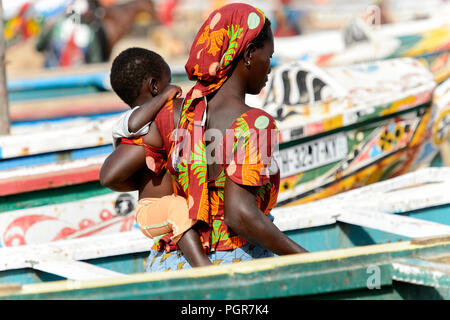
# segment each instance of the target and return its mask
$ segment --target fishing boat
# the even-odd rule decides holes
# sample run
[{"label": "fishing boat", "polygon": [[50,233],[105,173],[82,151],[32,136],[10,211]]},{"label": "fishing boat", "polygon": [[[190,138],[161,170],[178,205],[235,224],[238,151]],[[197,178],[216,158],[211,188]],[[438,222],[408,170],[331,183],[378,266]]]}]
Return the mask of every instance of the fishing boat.
[{"label": "fishing boat", "polygon": [[340,67],[321,68],[308,62],[298,61],[287,63],[273,69],[266,87],[259,96],[248,96],[249,105],[260,107],[272,114],[276,120],[280,131],[280,144],[276,157],[281,173],[281,182],[278,205],[296,204],[320,199],[353,188],[359,187],[405,173],[430,164],[437,155],[441,144],[448,138],[447,116],[448,104],[444,102],[447,96],[440,92],[446,91],[449,83],[444,83],[438,91],[439,102],[432,101],[436,84],[431,73],[415,59],[400,58]]},{"label": "fishing boat", "polygon": [[[436,103],[432,102],[435,85],[432,75],[424,66],[409,57],[401,59],[343,68],[326,69],[300,62],[274,68],[268,89],[249,104],[261,107],[274,115],[281,133],[279,150],[276,155],[281,171],[281,184],[277,206],[305,203],[405,173],[430,164],[439,152],[439,147],[448,137],[448,120],[445,116],[449,109],[446,92],[450,83],[446,82],[436,89]],[[43,235],[48,241],[85,234],[82,230],[87,225],[103,233],[133,230],[134,226],[126,222],[133,212],[121,216],[114,211],[115,204],[121,195],[101,186],[99,182],[99,171],[104,160],[112,151],[111,127],[118,115],[96,119],[77,118],[33,124],[12,126],[14,134],[0,137],[0,232],[2,246],[12,245],[16,234],[9,229],[14,225],[21,243],[34,244],[44,240],[31,234]],[[275,97],[273,92],[285,92],[284,79],[298,79],[297,74],[303,74],[307,91],[298,93],[298,99],[309,97],[304,106],[279,94]],[[86,202],[104,203],[101,197],[108,197],[109,207],[102,205],[88,213],[63,219],[60,213],[67,211],[66,207],[83,208]],[[103,220],[101,212],[123,221],[125,228],[102,228],[109,223]],[[51,232],[44,231],[50,223],[56,228]],[[291,90],[290,99],[295,99],[295,92]],[[358,88],[354,83],[366,85]],[[318,85],[322,90],[313,90]],[[131,207],[136,204],[130,199]],[[294,83],[293,88],[300,88]]]},{"label": "fishing boat", "polygon": [[436,18],[416,21],[412,21],[382,25],[371,25],[359,18],[351,19],[347,26],[341,30],[325,31],[312,34],[289,37],[275,38],[276,57],[280,63],[295,60],[306,60],[323,67],[342,66],[363,62],[404,57],[416,57],[434,74],[436,82],[440,83],[450,76],[450,61],[449,57],[450,43],[450,27],[445,19]]},{"label": "fishing boat", "polygon": [[450,168],[442,167],[423,169],[314,202],[272,210],[274,223],[291,238],[306,248],[310,253],[259,259],[247,262],[157,273],[143,273],[152,241],[137,230],[128,232],[14,247],[0,248],[0,299],[7,299],[187,299],[191,300],[264,299],[292,298],[301,299],[450,299],[449,251],[450,247],[450,195],[441,190],[447,190],[450,182]]},{"label": "fishing boat", "polygon": [[449,4],[444,0],[430,0],[426,2],[418,0],[383,0],[379,1],[369,0],[344,0],[322,1],[319,5],[317,1],[309,0],[303,0],[305,1],[291,3],[289,6],[291,10],[296,12],[300,21],[297,22],[305,33],[312,33],[321,30],[327,30],[340,29],[346,26],[350,20],[356,17],[364,17],[369,20],[374,24],[386,23],[391,24],[421,20],[439,17],[444,17],[450,8]]},{"label": "fishing boat", "polygon": [[[97,119],[119,114],[129,108],[112,90],[109,79],[110,63],[80,66],[79,68],[67,67],[54,69],[29,71],[20,75],[15,74],[10,77],[7,85],[10,104],[10,120],[12,126],[33,123],[41,123],[46,120],[70,120],[76,117],[82,117],[92,119]],[[182,66],[176,65],[171,67],[173,82],[179,85],[185,92],[190,84]]]},{"label": "fishing boat", "polygon": [[28,131],[29,127],[15,128],[15,134],[0,137],[1,152],[0,169],[0,196],[2,200],[0,206],[0,247],[43,242],[88,235],[128,231],[132,228],[134,221],[132,212],[137,200],[137,193],[116,193],[100,185],[99,180],[99,172],[105,158],[113,151],[111,129],[115,117],[111,117],[101,120],[77,119],[31,126],[32,132]]}]

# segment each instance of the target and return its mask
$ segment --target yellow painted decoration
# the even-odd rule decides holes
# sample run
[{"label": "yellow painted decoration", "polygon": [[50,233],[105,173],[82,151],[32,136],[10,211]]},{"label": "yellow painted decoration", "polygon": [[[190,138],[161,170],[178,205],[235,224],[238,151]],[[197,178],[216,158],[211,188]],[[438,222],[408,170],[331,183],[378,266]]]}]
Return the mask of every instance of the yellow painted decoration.
[{"label": "yellow painted decoration", "polygon": [[423,37],[414,47],[404,53],[404,56],[415,56],[419,55],[433,51],[442,47],[450,41],[450,28],[447,26],[443,26],[441,27],[424,32]]},{"label": "yellow painted decoration", "polygon": [[431,108],[428,108],[425,114],[423,115],[421,120],[412,138],[409,147],[413,147],[419,144],[423,143],[424,140],[427,133],[427,130],[431,113]]},{"label": "yellow painted decoration", "polygon": [[320,191],[285,205],[286,207],[291,206],[302,204],[326,198],[334,195],[354,188],[363,186],[371,184],[379,181],[379,179],[384,172],[381,168],[386,168],[395,161],[402,156],[404,152],[400,152],[392,155],[388,157],[382,161],[374,164],[326,188]]},{"label": "yellow painted decoration", "polygon": [[326,119],[324,122],[324,127],[325,131],[327,131],[342,127],[343,125],[343,118],[342,114],[332,118]]},{"label": "yellow painted decoration", "polygon": [[407,106],[408,106],[414,103],[416,99],[416,97],[414,96],[409,96],[409,97],[395,101],[390,107],[385,109],[381,111],[381,114],[382,116],[392,114],[396,112],[402,108],[400,107]]},{"label": "yellow painted decoration", "polygon": [[281,179],[280,183],[279,192],[283,192],[294,188],[301,179],[303,177],[303,173],[301,173],[294,176],[289,177]]}]

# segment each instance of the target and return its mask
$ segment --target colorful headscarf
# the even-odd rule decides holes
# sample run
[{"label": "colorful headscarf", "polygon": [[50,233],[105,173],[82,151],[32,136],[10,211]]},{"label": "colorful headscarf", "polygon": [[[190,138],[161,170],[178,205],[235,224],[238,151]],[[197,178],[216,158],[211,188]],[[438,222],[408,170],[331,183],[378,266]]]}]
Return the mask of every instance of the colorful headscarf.
[{"label": "colorful headscarf", "polygon": [[187,94],[183,106],[178,129],[185,129],[190,139],[185,139],[183,145],[183,151],[189,150],[188,154],[180,155],[175,149],[172,164],[179,174],[178,179],[184,190],[188,203],[190,218],[204,221],[209,223],[209,203],[207,183],[208,182],[205,143],[203,139],[205,119],[203,119],[206,106],[206,96],[220,88],[229,75],[233,62],[257,36],[261,31],[265,22],[265,16],[263,12],[248,4],[235,3],[224,6],[212,12],[204,23],[195,37],[185,69],[190,80],[198,80]]}]

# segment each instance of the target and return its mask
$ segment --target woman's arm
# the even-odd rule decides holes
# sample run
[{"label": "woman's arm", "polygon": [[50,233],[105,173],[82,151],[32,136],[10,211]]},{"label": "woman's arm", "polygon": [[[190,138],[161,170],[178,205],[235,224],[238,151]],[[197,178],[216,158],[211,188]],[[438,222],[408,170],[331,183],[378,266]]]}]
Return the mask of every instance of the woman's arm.
[{"label": "woman's arm", "polygon": [[134,111],[131,114],[128,120],[128,131],[133,133],[138,131],[144,126],[155,119],[156,116],[160,109],[165,105],[167,101],[174,99],[180,96],[182,92],[181,87],[174,85],[168,85],[161,93],[142,105]]},{"label": "woman's arm", "polygon": [[[148,169],[146,162],[146,156],[144,147],[140,145],[133,145],[120,143],[116,148],[106,159],[102,166],[100,173],[100,183],[104,186],[116,191],[123,192],[137,190],[141,187],[138,182],[139,180],[139,170],[143,168]],[[142,137],[145,143],[158,148],[163,147],[163,140],[155,123],[152,123],[148,133]]]},{"label": "woman's arm", "polygon": [[102,185],[115,191],[123,192],[128,191],[138,190],[139,186],[136,179],[132,176],[140,169],[145,166],[145,154],[144,147],[136,145],[120,144],[106,159],[102,166],[100,173],[100,182]]},{"label": "woman's arm", "polygon": [[234,231],[251,243],[266,249],[278,255],[282,255],[309,252],[292,240],[278,229],[264,214],[256,205],[256,194],[259,187],[251,187],[237,184],[227,177],[224,197],[225,223]]}]

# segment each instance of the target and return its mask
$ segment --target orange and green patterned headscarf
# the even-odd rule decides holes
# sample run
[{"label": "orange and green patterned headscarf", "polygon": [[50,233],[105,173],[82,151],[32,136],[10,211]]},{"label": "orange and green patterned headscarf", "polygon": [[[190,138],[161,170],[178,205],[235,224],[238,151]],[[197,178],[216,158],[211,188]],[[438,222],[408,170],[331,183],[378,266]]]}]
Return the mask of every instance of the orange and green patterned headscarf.
[{"label": "orange and green patterned headscarf", "polygon": [[[261,31],[265,22],[265,16],[263,12],[247,4],[233,3],[216,10],[211,13],[200,29],[195,38],[185,68],[189,79],[198,81],[187,94],[183,106],[178,129],[183,129],[189,133],[190,140],[185,138],[183,148],[184,155],[174,161],[172,156],[172,165],[178,172],[178,181],[184,190],[188,203],[190,218],[204,221],[209,223],[209,201],[207,183],[207,167],[204,138],[203,140],[204,126],[203,116],[206,106],[206,102],[204,97],[220,88],[229,75],[234,61],[257,36]],[[180,156],[179,152],[175,151],[176,157]]]}]

